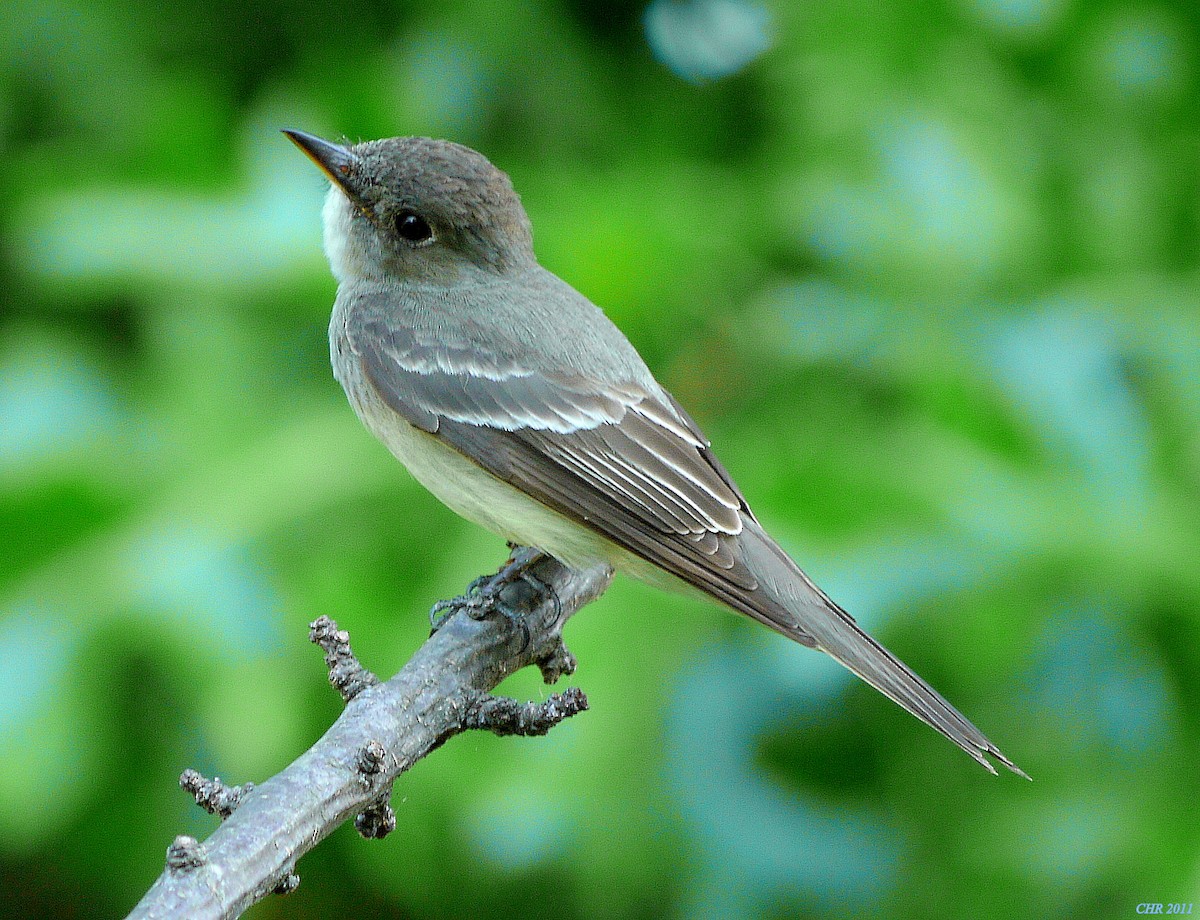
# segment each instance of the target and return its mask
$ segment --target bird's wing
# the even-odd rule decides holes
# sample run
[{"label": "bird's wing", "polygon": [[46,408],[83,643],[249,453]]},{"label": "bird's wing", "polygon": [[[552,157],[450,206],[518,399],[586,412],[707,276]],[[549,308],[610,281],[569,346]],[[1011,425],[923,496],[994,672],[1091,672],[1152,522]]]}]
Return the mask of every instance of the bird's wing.
[{"label": "bird's wing", "polygon": [[758,583],[743,563],[734,543],[746,520],[753,519],[739,491],[713,457],[703,434],[675,405],[635,383],[602,384],[565,375],[542,373],[478,350],[422,342],[409,330],[372,320],[351,340],[366,377],[389,406],[413,425],[443,440],[493,475],[638,556],[748,614],[762,618],[746,599]]},{"label": "bird's wing", "polygon": [[634,554],[797,641],[826,651],[855,673],[955,743],[994,773],[985,753],[1021,773],[975,726],[903,663],[864,632],[849,614],[826,596],[764,532],[694,422],[670,398],[633,383],[610,384],[538,372],[478,350],[421,342],[408,330],[372,320],[352,342],[366,376],[388,405],[413,425],[441,439],[493,475]]}]

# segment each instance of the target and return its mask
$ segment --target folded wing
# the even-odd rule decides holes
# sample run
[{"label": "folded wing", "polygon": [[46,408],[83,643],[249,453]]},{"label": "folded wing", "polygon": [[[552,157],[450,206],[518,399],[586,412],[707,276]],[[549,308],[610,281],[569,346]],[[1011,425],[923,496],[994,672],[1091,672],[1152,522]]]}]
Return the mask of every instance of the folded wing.
[{"label": "folded wing", "polygon": [[539,372],[486,352],[421,341],[411,330],[370,322],[352,342],[366,377],[390,407],[415,426],[443,440],[491,474],[636,555],[799,642],[826,651],[867,682],[954,742],[994,773],[985,753],[1021,773],[979,730],[817,588],[761,528],[734,483],[712,453],[700,430],[667,393],[630,382],[601,382]]}]

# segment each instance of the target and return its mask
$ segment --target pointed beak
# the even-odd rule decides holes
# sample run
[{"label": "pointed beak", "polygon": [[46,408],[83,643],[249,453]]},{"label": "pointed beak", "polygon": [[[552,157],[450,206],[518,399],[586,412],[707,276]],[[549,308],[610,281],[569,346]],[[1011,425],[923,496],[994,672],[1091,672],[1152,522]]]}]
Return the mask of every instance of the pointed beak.
[{"label": "pointed beak", "polygon": [[356,181],[357,169],[361,162],[360,158],[347,147],[327,141],[317,136],[296,130],[284,129],[281,131],[294,143],[327,175],[332,182],[344,191],[351,200],[357,204],[361,200],[358,194]]}]

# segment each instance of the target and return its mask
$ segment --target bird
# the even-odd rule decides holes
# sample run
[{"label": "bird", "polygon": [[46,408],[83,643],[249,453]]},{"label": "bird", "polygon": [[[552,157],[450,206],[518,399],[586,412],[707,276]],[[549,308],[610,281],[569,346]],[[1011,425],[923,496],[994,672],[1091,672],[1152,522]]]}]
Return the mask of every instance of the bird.
[{"label": "bird", "polygon": [[423,485],[453,511],[517,545],[530,546],[573,568],[603,564],[659,587],[695,590],[809,648],[821,650],[996,773],[991,760],[1029,778],[974,725],[819,588],[765,530],[696,422],[653,375],[634,347],[597,305],[537,262],[529,218],[508,176],[477,151],[450,141],[415,136],[341,144],[296,129],[283,131],[331,180],[322,212],[324,249],[338,287],[329,329],[332,369],[360,420]]}]

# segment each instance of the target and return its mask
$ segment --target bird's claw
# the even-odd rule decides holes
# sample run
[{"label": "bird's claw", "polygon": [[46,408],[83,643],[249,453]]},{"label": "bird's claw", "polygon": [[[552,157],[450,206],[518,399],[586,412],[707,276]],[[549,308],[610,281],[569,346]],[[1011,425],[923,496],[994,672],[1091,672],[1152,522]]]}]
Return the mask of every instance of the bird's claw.
[{"label": "bird's claw", "polygon": [[[436,632],[455,613],[460,610],[473,619],[480,620],[498,612],[520,628],[527,644],[529,640],[529,632],[518,607],[532,608],[547,598],[551,600],[556,620],[561,614],[561,602],[553,588],[529,571],[545,556],[540,551],[525,558],[511,558],[496,574],[475,579],[462,596],[438,602],[430,610],[431,632]],[[519,598],[505,598],[503,592],[520,584],[527,587],[531,593]]]}]

